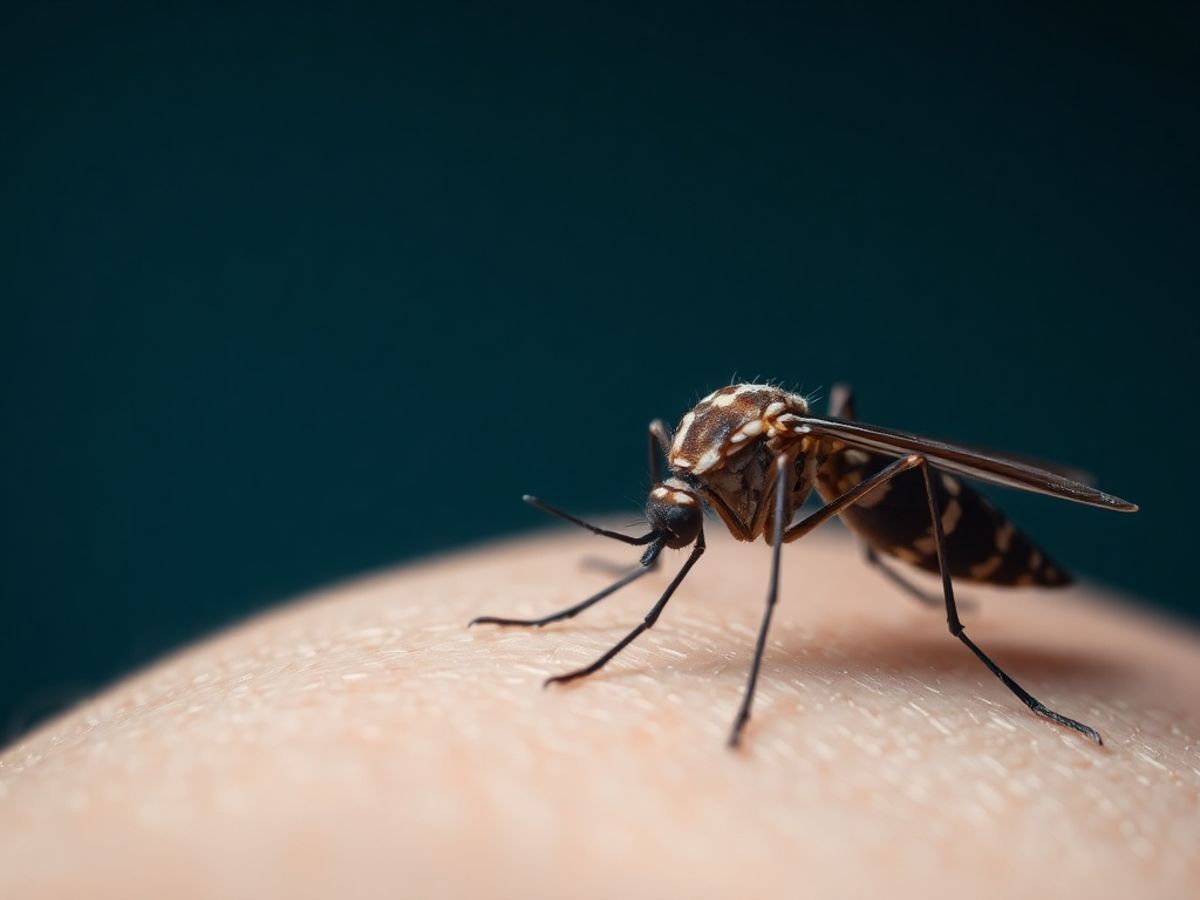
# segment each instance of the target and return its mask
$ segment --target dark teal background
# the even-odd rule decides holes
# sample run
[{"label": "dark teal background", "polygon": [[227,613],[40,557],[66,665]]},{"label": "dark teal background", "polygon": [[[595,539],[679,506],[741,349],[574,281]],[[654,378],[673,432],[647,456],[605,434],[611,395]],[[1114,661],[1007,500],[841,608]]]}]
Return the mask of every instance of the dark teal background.
[{"label": "dark teal background", "polygon": [[762,376],[822,394],[835,379],[854,380],[868,421],[1067,460],[1097,472],[1104,488],[1142,503],[1144,512],[1126,517],[1006,491],[1004,504],[1074,570],[1131,590],[1164,609],[1197,616],[1192,462],[1196,461],[1199,18],[1194,3],[1037,9],[947,3],[913,19],[907,5],[740,3],[715,6],[573,3],[455,3],[172,9],[60,3],[6,11],[0,29],[0,276],[2,361],[0,739],[179,643],[302,590],[423,553],[546,523],[517,499],[532,490],[580,512],[639,509],[645,487],[644,424],[656,414],[674,422],[697,397],[733,378]]}]

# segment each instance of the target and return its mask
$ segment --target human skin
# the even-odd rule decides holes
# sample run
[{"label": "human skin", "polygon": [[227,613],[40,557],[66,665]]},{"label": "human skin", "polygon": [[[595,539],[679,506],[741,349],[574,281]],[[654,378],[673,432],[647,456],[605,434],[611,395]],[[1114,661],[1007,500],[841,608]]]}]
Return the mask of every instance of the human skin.
[{"label": "human skin", "polygon": [[543,690],[542,679],[591,661],[638,623],[685,557],[669,552],[661,569],[575,619],[537,630],[465,625],[476,614],[535,615],[562,608],[612,578],[579,565],[582,557],[602,551],[616,562],[637,552],[584,534],[564,533],[506,542],[367,577],[289,604],[169,658],[40,729],[0,755],[0,898],[70,898],[727,897],[1195,897],[1200,876],[1200,641],[1182,629],[1131,610],[1093,586],[1054,591],[961,588],[967,632],[1037,698],[1103,733],[1103,747],[1032,714],[947,632],[943,612],[921,606],[864,565],[855,544],[832,529],[785,548],[782,590],[752,719],[736,752],[724,743],[747,675],[768,572],[766,546],[737,544],[709,524],[709,550],[654,627],[595,677]]}]

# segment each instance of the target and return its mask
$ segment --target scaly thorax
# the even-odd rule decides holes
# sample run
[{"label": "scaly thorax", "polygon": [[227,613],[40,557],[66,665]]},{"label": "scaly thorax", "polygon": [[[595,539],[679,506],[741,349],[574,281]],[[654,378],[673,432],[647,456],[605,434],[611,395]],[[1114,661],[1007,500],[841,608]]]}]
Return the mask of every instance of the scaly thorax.
[{"label": "scaly thorax", "polygon": [[768,385],[740,384],[723,388],[706,397],[682,418],[676,431],[669,458],[671,469],[680,479],[699,490],[737,539],[752,540],[771,532],[776,460],[784,453],[789,459],[785,515],[789,521],[812,488],[816,462],[812,440],[797,431],[799,417],[808,415],[808,404],[802,397]]}]

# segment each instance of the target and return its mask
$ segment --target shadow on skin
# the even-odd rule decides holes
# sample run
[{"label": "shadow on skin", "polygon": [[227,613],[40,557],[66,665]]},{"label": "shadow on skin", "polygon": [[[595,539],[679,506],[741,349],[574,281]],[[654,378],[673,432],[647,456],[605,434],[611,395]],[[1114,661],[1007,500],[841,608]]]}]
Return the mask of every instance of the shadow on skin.
[{"label": "shadow on skin", "polygon": [[[945,639],[883,637],[874,642],[861,642],[833,651],[823,648],[818,641],[772,640],[764,660],[764,674],[803,680],[806,676],[849,677],[856,673],[904,676],[933,673],[943,682],[972,686],[995,679],[956,639],[947,634]],[[1086,677],[1091,687],[1121,684],[1129,668],[1124,663],[1095,654],[1063,650],[1036,649],[1010,642],[996,641],[988,643],[988,653],[1018,681],[1044,680],[1044,685]],[[649,663],[610,667],[576,681],[552,686],[556,689],[577,689],[592,681],[654,674],[662,668],[661,660]],[[715,660],[709,655],[670,661],[671,669],[701,676],[737,668],[743,654],[736,659]],[[616,627],[578,628],[578,634],[612,637],[613,644],[627,629]],[[744,648],[744,668],[748,671],[753,647],[748,642]]]}]

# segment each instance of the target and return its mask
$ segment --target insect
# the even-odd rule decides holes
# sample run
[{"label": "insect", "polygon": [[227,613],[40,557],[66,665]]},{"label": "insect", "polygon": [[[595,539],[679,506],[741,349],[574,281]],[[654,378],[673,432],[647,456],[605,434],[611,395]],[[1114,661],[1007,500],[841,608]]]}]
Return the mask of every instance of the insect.
[{"label": "insect", "polygon": [[[527,495],[527,503],[599,535],[644,548],[638,567],[601,591],[568,608],[535,620],[482,616],[469,623],[537,627],[575,616],[655,568],[664,549],[692,548],[686,560],[641,623],[591,665],[547,679],[545,684],[568,682],[595,673],[656,622],[672,595],[706,550],[702,508],[710,507],[738,541],[764,539],[773,547],[766,604],[743,697],[728,739],[735,748],[749,719],[779,585],[781,549],[838,514],[866,545],[867,559],[919,596],[923,596],[881,560],[889,556],[940,575],[949,630],[1014,694],[1036,714],[1103,743],[1097,730],[1047,708],[998,667],[966,634],[954,598],[953,579],[1000,585],[1063,586],[1070,577],[984,497],[955,477],[963,476],[1115,511],[1134,512],[1138,506],[1089,486],[1077,472],[857,422],[852,392],[843,385],[832,390],[828,417],[813,416],[806,398],[771,385],[741,383],[715,390],[684,415],[672,436],[660,419],[649,425],[649,456],[652,485],[645,510],[650,531],[637,537],[601,528]],[[792,521],[814,487],[825,503],[799,521]],[[669,476],[661,478],[659,451],[668,458]]]}]

